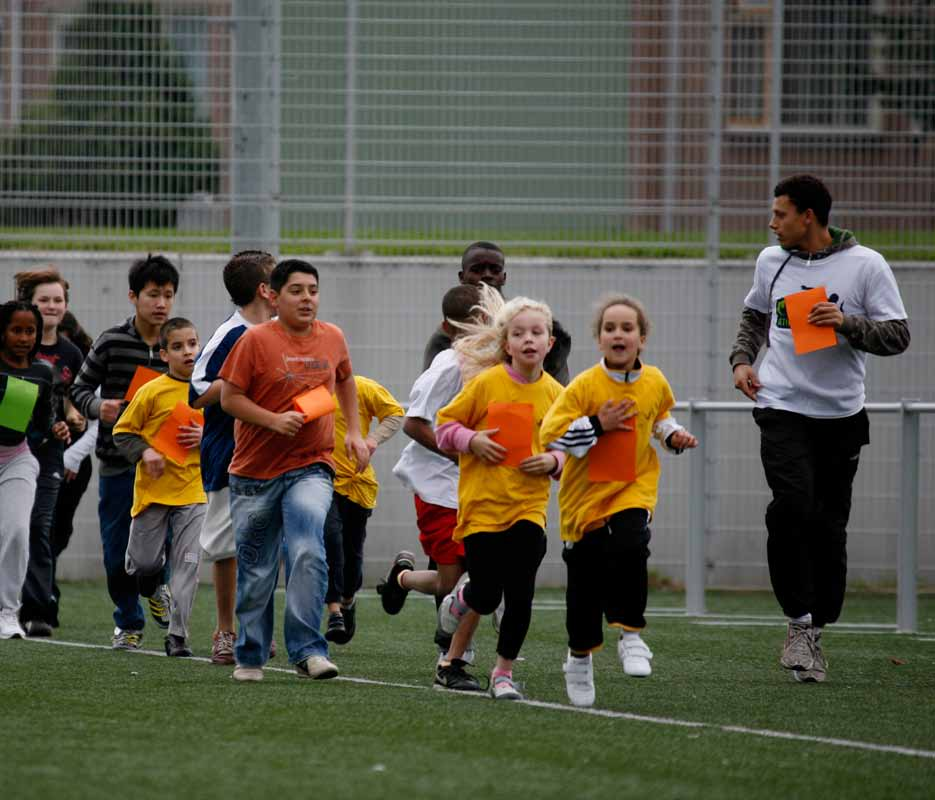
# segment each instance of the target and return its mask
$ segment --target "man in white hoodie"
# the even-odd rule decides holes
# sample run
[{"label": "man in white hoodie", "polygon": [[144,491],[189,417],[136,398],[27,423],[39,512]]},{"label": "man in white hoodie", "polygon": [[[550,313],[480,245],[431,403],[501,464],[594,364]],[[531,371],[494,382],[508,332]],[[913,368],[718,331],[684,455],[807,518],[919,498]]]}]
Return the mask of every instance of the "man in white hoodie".
[{"label": "man in white hoodie", "polygon": [[[847,569],[846,530],[860,448],[869,442],[869,423],[864,407],[866,354],[896,355],[908,348],[910,337],[907,316],[893,273],[882,255],[858,244],[851,232],[829,226],[831,194],[818,177],[796,174],[775,186],[770,227],[780,245],[764,248],[757,260],[752,288],[746,296],[738,333],[730,355],[734,386],[757,404],[752,414],[761,432],[761,460],[773,496],[766,513],[768,563],[774,594],[790,622],[780,662],[801,682],[824,681],[827,667],[821,645],[822,629],[838,619],[843,604]],[[817,286],[824,287],[828,300],[814,304],[807,317],[808,324],[835,330],[836,345],[797,356],[785,297]],[[767,349],[757,372],[753,365],[764,343]]]}]

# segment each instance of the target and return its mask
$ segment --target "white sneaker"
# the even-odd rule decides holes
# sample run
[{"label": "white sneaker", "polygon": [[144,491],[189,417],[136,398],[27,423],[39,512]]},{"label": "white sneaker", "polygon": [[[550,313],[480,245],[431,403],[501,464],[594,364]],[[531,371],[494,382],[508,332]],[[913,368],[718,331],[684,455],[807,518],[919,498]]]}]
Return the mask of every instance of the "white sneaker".
[{"label": "white sneaker", "polygon": [[462,588],[470,579],[466,572],[461,577],[451,592],[444,597],[438,609],[438,625],[444,633],[451,635],[457,630],[460,621],[467,609],[466,604],[459,598]]},{"label": "white sneaker", "polygon": [[593,677],[593,663],[591,653],[584,657],[574,657],[569,650],[563,669],[565,674],[566,690],[569,700],[574,706],[585,707],[591,707],[595,700],[595,689]]},{"label": "white sneaker", "polygon": [[525,699],[520,690],[518,685],[512,678],[505,675],[500,675],[492,679],[490,687],[490,693],[493,699],[498,700],[521,700]]},{"label": "white sneaker", "polygon": [[243,682],[258,682],[262,680],[264,676],[263,669],[259,667],[253,667],[238,665],[233,670],[232,679]]},{"label": "white sneaker", "polygon": [[650,662],[653,657],[653,653],[642,639],[637,635],[625,638],[622,634],[618,644],[618,654],[626,674],[635,677],[648,677],[652,671]]},{"label": "white sneaker", "polygon": [[324,656],[312,655],[295,665],[295,670],[299,677],[321,680],[337,677],[338,673],[338,668]]},{"label": "white sneaker", "polygon": [[17,610],[7,609],[0,609],[0,639],[26,638],[25,632],[19,622]]}]

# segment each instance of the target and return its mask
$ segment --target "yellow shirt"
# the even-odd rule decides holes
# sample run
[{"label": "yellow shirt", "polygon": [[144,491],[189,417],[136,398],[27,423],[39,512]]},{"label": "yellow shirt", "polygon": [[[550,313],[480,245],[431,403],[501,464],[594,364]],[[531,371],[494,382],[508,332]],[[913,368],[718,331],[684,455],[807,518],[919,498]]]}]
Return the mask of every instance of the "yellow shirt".
[{"label": "yellow shirt", "polygon": [[[529,520],[545,529],[551,477],[527,475],[517,468],[491,465],[472,453],[462,453],[459,460],[458,517],[453,539],[458,541],[474,533],[506,530],[520,520]],[[510,376],[504,365],[498,365],[482,373],[468,383],[452,402],[438,412],[436,426],[455,421],[468,428],[479,431],[488,428],[487,411],[489,403],[532,403],[534,425],[532,447],[533,454],[541,453],[539,430],[546,412],[561,391],[561,385],[545,372],[533,383],[519,383]]]},{"label": "yellow shirt", "polygon": [[561,539],[571,541],[579,541],[586,532],[599,526],[613,514],[628,508],[643,508],[652,513],[657,502],[660,467],[655,449],[651,442],[653,428],[656,422],[666,418],[676,399],[665,377],[657,367],[643,365],[638,379],[629,383],[617,382],[610,377],[599,363],[576,377],[562,392],[543,422],[540,435],[544,446],[556,441],[566,432],[573,421],[581,416],[594,416],[607,400],[633,399],[639,414],[627,422],[636,424],[636,480],[628,483],[616,482],[601,483],[588,481],[588,455],[578,458],[567,455],[562,475],[559,496]]},{"label": "yellow shirt", "polygon": [[[368,465],[364,471],[355,474],[356,464],[349,459],[345,451],[344,443],[347,430],[347,424],[338,404],[334,416],[335,443],[333,455],[336,469],[334,491],[343,495],[358,505],[370,509],[376,506],[379,485],[372,465]],[[365,439],[369,432],[371,423],[374,418],[382,422],[385,418],[393,416],[404,416],[404,410],[388,390],[380,384],[368,378],[354,375],[357,391],[361,434]]]},{"label": "yellow shirt", "polygon": [[[179,506],[207,502],[201,479],[199,447],[189,450],[184,464],[179,466],[166,457],[164,473],[157,479],[151,478],[144,470],[142,460],[137,464],[134,486],[134,498],[130,516],[138,516],[145,508],[154,503],[171,506]],[[176,379],[166,374],[149,382],[138,390],[112,430],[114,434],[127,433],[139,435],[151,446],[159,429],[179,402],[188,403],[189,382]]]}]

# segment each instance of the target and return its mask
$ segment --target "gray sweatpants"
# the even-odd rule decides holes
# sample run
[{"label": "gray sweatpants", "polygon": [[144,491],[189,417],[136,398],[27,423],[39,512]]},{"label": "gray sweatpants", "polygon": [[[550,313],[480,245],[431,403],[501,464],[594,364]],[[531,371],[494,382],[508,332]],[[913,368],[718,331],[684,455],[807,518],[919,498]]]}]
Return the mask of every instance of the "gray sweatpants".
[{"label": "gray sweatpants", "polygon": [[28,566],[30,517],[34,501],[39,464],[27,448],[5,464],[0,465],[0,609],[18,611],[21,604],[21,592]]},{"label": "gray sweatpants", "polygon": [[206,507],[203,503],[178,506],[151,504],[132,520],[124,567],[128,574],[154,575],[162,571],[166,560],[166,544],[171,530],[172,536],[169,585],[171,600],[169,633],[187,639],[189,622],[198,582],[198,571],[201,554],[199,538]]}]

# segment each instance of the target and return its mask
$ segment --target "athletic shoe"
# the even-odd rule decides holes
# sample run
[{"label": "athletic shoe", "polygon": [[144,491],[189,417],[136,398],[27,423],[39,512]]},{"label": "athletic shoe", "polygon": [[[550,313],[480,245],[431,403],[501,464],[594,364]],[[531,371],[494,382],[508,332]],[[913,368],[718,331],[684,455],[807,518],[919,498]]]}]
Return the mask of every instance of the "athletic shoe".
[{"label": "athletic shoe", "polygon": [[463,598],[464,587],[469,583],[469,577],[465,572],[449,594],[444,597],[438,609],[438,624],[442,631],[450,635],[456,631],[460,621],[469,608]]},{"label": "athletic shoe", "polygon": [[263,669],[260,667],[252,667],[239,665],[233,670],[232,678],[237,681],[246,682],[258,682],[263,680]]},{"label": "athletic shoe", "polygon": [[218,631],[213,634],[211,662],[220,665],[227,665],[235,663],[233,651],[235,636],[234,632],[228,631]]},{"label": "athletic shoe", "polygon": [[812,628],[811,640],[813,661],[811,668],[806,670],[796,670],[792,672],[794,677],[798,682],[817,683],[824,682],[826,677],[827,665],[827,661],[823,653],[821,645],[821,639],[822,633],[820,628]]},{"label": "athletic shoe", "polygon": [[621,636],[618,645],[618,654],[626,674],[635,677],[648,677],[652,671],[650,662],[653,657],[652,652],[643,640],[637,635],[630,637]]},{"label": "athletic shoe", "polygon": [[18,617],[18,612],[11,609],[0,609],[0,639],[26,638],[26,633],[21,626]]},{"label": "athletic shoe", "polygon": [[326,640],[334,642],[337,644],[345,644],[348,639],[344,618],[341,612],[333,612],[329,614],[325,636]]},{"label": "athletic shoe", "polygon": [[477,678],[465,671],[465,662],[460,659],[453,659],[447,664],[441,663],[437,665],[433,688],[469,692],[483,691]]},{"label": "athletic shoe", "polygon": [[165,637],[164,644],[166,655],[170,657],[192,657],[193,653],[187,644],[185,638],[174,634],[169,634]]},{"label": "athletic shoe", "polygon": [[169,587],[165,584],[160,584],[152,595],[147,598],[149,608],[152,618],[157,625],[164,629],[168,629],[170,622],[170,616],[171,596],[169,591]]},{"label": "athletic shoe", "polygon": [[409,591],[401,587],[398,582],[398,575],[405,570],[415,570],[414,555],[407,551],[400,551],[396,556],[392,565],[384,581],[379,582],[376,588],[381,597],[383,608],[390,615],[398,614],[402,609]]},{"label": "athletic shoe", "polygon": [[341,609],[343,617],[346,636],[345,643],[349,642],[353,637],[356,631],[356,597],[348,607],[342,604]]},{"label": "athletic shoe", "polygon": [[565,674],[566,690],[569,700],[574,706],[585,707],[591,707],[595,700],[595,689],[593,675],[593,663],[591,653],[583,657],[575,657],[569,650],[563,669]]},{"label": "athletic shoe", "polygon": [[52,636],[52,626],[48,623],[42,620],[28,620],[23,625],[26,635],[31,638],[44,638]]},{"label": "athletic shoe", "polygon": [[295,665],[295,669],[299,677],[320,680],[328,679],[337,677],[338,673],[338,668],[324,656],[312,655]]},{"label": "athletic shoe", "polygon": [[491,680],[490,693],[493,699],[498,700],[520,700],[525,699],[512,677],[505,675],[498,675]]},{"label": "athletic shoe", "polygon": [[112,638],[112,649],[117,650],[140,650],[144,633],[140,630],[122,629],[116,626]]},{"label": "athletic shoe", "polygon": [[813,667],[814,658],[812,646],[812,628],[810,624],[791,621],[788,624],[787,635],[780,660],[780,664],[786,669],[795,670],[809,670]]}]

